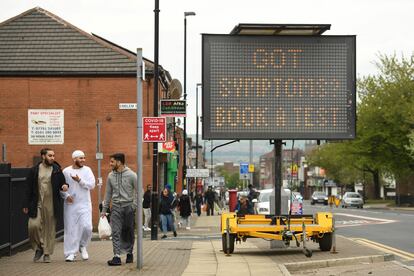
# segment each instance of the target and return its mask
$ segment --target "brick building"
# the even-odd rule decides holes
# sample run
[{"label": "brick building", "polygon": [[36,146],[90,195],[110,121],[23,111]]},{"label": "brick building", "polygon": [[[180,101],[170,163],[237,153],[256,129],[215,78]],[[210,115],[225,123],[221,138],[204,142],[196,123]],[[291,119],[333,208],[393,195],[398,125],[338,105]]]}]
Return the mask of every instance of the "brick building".
[{"label": "brick building", "polygon": [[[136,172],[136,110],[121,109],[119,103],[136,103],[136,54],[131,52],[100,37],[86,33],[55,15],[41,8],[33,8],[0,24],[0,143],[7,145],[7,160],[14,167],[31,167],[39,158],[39,150],[45,146],[49,146],[55,150],[57,160],[63,168],[71,164],[71,152],[76,149],[82,149],[87,155],[87,165],[92,168],[96,178],[98,174],[95,155],[97,147],[97,120],[101,126],[101,147],[103,154],[102,168],[103,184],[109,171],[109,155],[115,152],[125,152],[128,166]],[[30,117],[29,110],[57,110],[62,111],[59,119],[63,120],[61,142],[45,145],[34,142],[29,127],[35,123],[43,123]],[[143,116],[153,116],[153,73],[154,65],[151,61],[144,59],[146,69],[143,84]],[[152,182],[152,143],[144,143],[143,148],[143,186]],[[159,99],[168,97],[168,89],[171,79],[169,72],[160,67],[159,92]],[[94,222],[97,222],[97,209],[98,188],[92,192]],[[104,196],[105,183],[101,189]],[[177,180],[181,184],[181,174]]]}]

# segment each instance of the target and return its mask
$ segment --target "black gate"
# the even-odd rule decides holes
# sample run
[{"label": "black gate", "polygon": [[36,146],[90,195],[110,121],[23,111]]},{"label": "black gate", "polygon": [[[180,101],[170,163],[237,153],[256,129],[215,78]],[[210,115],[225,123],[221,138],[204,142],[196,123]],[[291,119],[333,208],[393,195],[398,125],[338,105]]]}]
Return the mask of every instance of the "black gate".
[{"label": "black gate", "polygon": [[[30,168],[11,168],[11,164],[0,164],[0,222],[2,226],[0,228],[0,255],[10,255],[19,247],[28,243],[28,216],[22,212],[24,196],[27,183],[27,178]],[[58,236],[63,235],[63,218],[58,218],[56,230]]]},{"label": "black gate", "polygon": [[11,181],[11,164],[0,164],[0,220],[2,225],[0,228],[0,252],[4,252],[8,251],[11,245],[10,238],[10,213]]}]

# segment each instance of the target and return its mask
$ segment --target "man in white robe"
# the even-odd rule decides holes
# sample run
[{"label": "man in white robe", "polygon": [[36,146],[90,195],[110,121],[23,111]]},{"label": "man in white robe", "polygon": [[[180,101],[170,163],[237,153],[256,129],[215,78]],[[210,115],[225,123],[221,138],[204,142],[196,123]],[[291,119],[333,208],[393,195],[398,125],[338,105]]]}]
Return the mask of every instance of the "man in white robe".
[{"label": "man in white robe", "polygon": [[83,260],[87,260],[89,258],[88,253],[86,248],[92,237],[92,208],[90,192],[95,186],[95,178],[91,169],[87,166],[85,166],[85,155],[81,150],[77,150],[72,153],[73,164],[62,171],[69,186],[69,191],[61,193],[64,199],[64,250],[65,260],[68,262],[73,262],[76,258],[77,252],[80,252]]}]

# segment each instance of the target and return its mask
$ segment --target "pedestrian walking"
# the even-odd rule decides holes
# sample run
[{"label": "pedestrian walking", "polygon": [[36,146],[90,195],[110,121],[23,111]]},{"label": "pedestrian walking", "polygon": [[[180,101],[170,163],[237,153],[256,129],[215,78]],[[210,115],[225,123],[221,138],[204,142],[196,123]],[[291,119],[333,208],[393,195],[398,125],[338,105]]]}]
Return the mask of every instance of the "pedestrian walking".
[{"label": "pedestrian walking", "polygon": [[203,201],[203,196],[201,191],[198,191],[198,192],[195,198],[195,203],[197,215],[200,216],[201,214],[202,207]]},{"label": "pedestrian walking", "polygon": [[92,206],[90,192],[95,186],[95,177],[90,167],[84,165],[86,161],[84,152],[76,149],[72,154],[73,164],[65,168],[63,172],[66,181],[69,185],[68,191],[61,193],[64,199],[64,253],[66,262],[74,262],[79,251],[83,260],[88,260],[89,256],[87,250],[87,246],[92,238]]},{"label": "pedestrian walking", "polygon": [[31,246],[35,253],[33,260],[35,262],[39,261],[42,256],[45,263],[51,263],[50,255],[53,254],[56,234],[56,223],[63,218],[63,201],[59,192],[68,190],[68,186],[65,182],[65,178],[58,163],[54,161],[55,157],[54,151],[49,148],[45,148],[40,151],[42,161],[35,166],[31,168],[27,181],[27,186],[23,206],[23,212],[29,216],[28,225],[28,233]]},{"label": "pedestrian walking", "polygon": [[105,216],[110,203],[112,200],[111,220],[112,236],[112,240],[114,257],[106,263],[110,266],[117,266],[121,265],[121,254],[127,253],[126,263],[133,263],[133,249],[135,237],[134,232],[134,215],[137,205],[136,193],[137,185],[137,175],[125,165],[125,155],[122,153],[116,153],[110,156],[110,166],[112,170],[107,177],[105,198],[101,217]]},{"label": "pedestrian walking", "polygon": [[142,204],[144,216],[144,226],[143,226],[145,231],[151,231],[151,228],[149,227],[151,220],[151,192],[152,188],[151,185],[148,184],[147,186],[147,190],[145,192],[143,196],[143,202]]},{"label": "pedestrian walking", "polygon": [[170,196],[170,192],[166,187],[162,192],[161,199],[160,197],[159,211],[162,229],[163,235],[161,238],[163,239],[167,238],[167,232],[169,227],[173,232],[175,238],[177,235],[176,228],[174,224],[172,210],[173,206],[172,206],[174,198]]},{"label": "pedestrian walking", "polygon": [[181,224],[188,230],[190,230],[190,220],[192,212],[191,205],[190,197],[188,196],[188,192],[187,190],[183,190],[178,205],[180,212],[181,220]]},{"label": "pedestrian walking", "polygon": [[216,194],[214,190],[213,191],[212,186],[209,186],[208,189],[205,194],[205,201],[207,204],[207,216],[214,215],[214,205],[216,198]]}]

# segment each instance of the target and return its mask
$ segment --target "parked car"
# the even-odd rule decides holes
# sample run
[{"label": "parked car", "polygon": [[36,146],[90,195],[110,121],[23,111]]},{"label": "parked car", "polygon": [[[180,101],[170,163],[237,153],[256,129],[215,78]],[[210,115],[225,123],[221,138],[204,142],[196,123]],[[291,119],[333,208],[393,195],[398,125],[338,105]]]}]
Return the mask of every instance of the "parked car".
[{"label": "parked car", "polygon": [[311,205],[314,205],[316,203],[321,203],[325,205],[328,205],[328,196],[323,192],[317,191],[313,193],[311,197]]},{"label": "parked car", "polygon": [[364,204],[362,196],[359,193],[355,192],[346,192],[342,198],[342,202],[341,204],[342,208],[352,207],[363,208],[363,204]]},{"label": "parked car", "polygon": [[[263,190],[259,190],[260,194],[258,198],[258,202],[256,205],[256,209],[258,214],[270,214],[270,196],[272,195],[273,191],[273,189],[265,189]],[[290,198],[290,193],[292,192],[288,189],[283,189],[285,193],[288,193]],[[288,206],[290,209],[290,199],[288,201]]]}]

